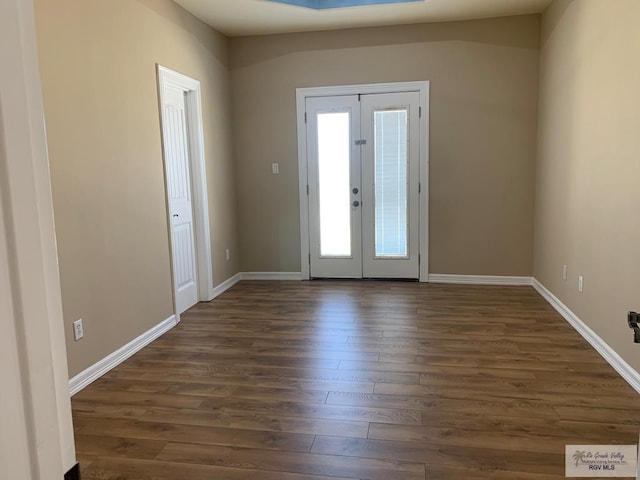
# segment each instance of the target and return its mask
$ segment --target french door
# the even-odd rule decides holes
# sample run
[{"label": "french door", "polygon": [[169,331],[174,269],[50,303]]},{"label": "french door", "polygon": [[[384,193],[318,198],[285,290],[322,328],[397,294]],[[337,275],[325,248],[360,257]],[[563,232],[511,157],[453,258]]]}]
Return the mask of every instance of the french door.
[{"label": "french door", "polygon": [[306,99],[307,162],[309,207],[310,277],[355,278],[419,278],[420,139],[419,92],[313,97]]}]

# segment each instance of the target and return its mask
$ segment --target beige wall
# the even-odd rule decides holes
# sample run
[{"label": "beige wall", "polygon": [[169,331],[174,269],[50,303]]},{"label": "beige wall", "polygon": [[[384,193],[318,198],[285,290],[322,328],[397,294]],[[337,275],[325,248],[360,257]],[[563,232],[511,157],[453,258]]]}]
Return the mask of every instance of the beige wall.
[{"label": "beige wall", "polygon": [[[640,49],[640,4],[637,0],[556,1],[543,17],[540,86],[540,109],[535,222],[535,276],[636,369],[640,369],[640,346],[632,344],[632,335],[626,324],[626,311],[640,309],[638,273],[640,269],[640,203],[638,193],[640,174],[640,65],[637,60]],[[577,275],[585,277],[584,294],[577,291]],[[564,283],[561,269],[563,264],[568,264],[569,278]]]},{"label": "beige wall", "polygon": [[[430,272],[451,274],[532,275],[534,170],[536,139],[539,39],[539,15],[475,21],[238,38],[230,39],[231,76],[233,88],[233,134],[238,173],[239,231],[242,271],[300,271],[300,252],[295,93],[297,87],[426,80],[431,81],[430,210]],[[271,163],[280,163],[280,175],[271,175]]]},{"label": "beige wall", "polygon": [[[218,284],[237,272],[234,175],[229,128],[230,111],[227,60],[227,40],[169,0],[36,0],[36,14],[50,157],[70,375],[75,375],[173,314],[169,249],[155,69],[156,62],[201,80],[211,222],[214,283]],[[72,342],[72,321],[84,318],[85,338],[79,342]],[[224,249],[231,248],[232,262],[225,261]]]}]

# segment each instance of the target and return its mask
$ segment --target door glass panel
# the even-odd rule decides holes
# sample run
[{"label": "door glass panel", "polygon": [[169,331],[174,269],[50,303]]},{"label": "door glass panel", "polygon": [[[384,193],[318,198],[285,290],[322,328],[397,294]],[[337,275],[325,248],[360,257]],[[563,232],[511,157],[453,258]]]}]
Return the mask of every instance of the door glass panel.
[{"label": "door glass panel", "polygon": [[375,161],[375,257],[408,257],[408,207],[408,180],[407,171],[408,157],[407,153],[408,139],[407,131],[408,117],[406,109],[380,110],[374,113],[375,145],[374,149]]},{"label": "door glass panel", "polygon": [[350,196],[350,112],[319,113],[317,117],[318,131],[319,205],[320,223],[320,255],[324,257],[351,257],[351,221]]}]

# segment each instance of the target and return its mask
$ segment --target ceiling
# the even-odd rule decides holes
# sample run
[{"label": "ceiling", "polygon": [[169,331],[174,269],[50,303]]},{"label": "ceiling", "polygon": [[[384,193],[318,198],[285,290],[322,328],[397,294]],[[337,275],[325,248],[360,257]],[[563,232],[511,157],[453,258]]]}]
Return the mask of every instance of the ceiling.
[{"label": "ceiling", "polygon": [[174,0],[181,6],[228,37],[295,32],[339,29],[344,28],[464,20],[526,14],[540,13],[550,4],[552,0],[427,0],[419,2],[321,10],[271,2],[266,0]]}]

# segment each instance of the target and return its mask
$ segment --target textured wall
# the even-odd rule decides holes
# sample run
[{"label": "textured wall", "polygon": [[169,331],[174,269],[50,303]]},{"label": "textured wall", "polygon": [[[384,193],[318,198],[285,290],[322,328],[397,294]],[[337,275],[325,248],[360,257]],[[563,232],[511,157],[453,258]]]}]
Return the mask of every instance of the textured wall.
[{"label": "textured wall", "polygon": [[[535,228],[535,276],[636,369],[640,369],[640,346],[632,344],[632,335],[626,324],[626,311],[640,309],[640,288],[636,275],[640,268],[640,204],[637,187],[640,173],[640,65],[637,60],[640,49],[640,2],[633,0],[595,1],[556,1],[543,17],[541,53],[540,102]],[[584,293],[577,291],[577,275],[584,275]],[[562,281],[562,267],[568,265],[568,281]]]},{"label": "textured wall", "polygon": [[[451,274],[532,275],[534,182],[539,50],[539,15],[474,21],[237,38],[230,39],[234,149],[238,172],[239,231],[242,271],[300,271],[300,249],[295,88],[303,87],[426,80],[431,81],[430,134],[430,272]],[[270,164],[280,163],[280,175],[270,175]]]},{"label": "textured wall", "polygon": [[[75,375],[173,314],[167,218],[155,66],[157,62],[201,81],[211,223],[214,282],[218,284],[237,272],[235,217],[235,175],[231,157],[229,89],[227,63],[227,40],[169,0],[36,0],[36,12],[59,253],[70,375]],[[85,339],[73,343],[72,321],[84,318]],[[225,261],[224,249],[231,248],[232,262]]]}]

